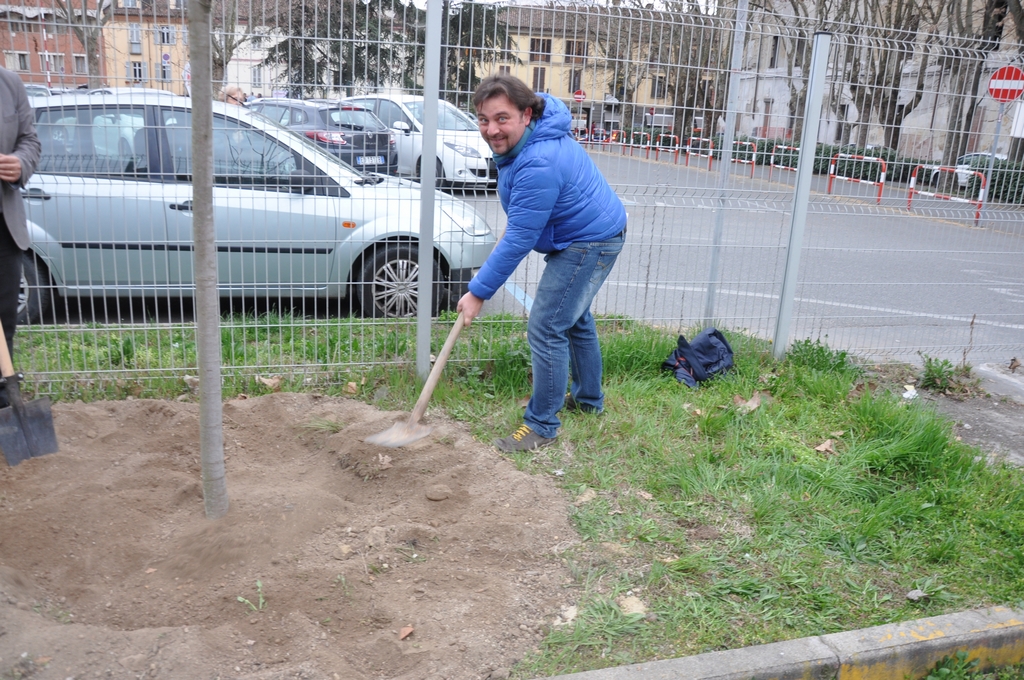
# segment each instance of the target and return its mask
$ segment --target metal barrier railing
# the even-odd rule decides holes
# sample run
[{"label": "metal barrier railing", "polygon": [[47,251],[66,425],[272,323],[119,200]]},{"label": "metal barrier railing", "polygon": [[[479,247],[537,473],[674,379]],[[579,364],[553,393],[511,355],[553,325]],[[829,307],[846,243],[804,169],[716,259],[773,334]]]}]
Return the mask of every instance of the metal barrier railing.
[{"label": "metal barrier railing", "polygon": [[[750,175],[752,179],[754,175],[757,157],[757,146],[755,142],[743,141],[737,141],[739,140],[733,142],[734,147],[738,146],[748,148],[751,155],[750,159],[745,159],[737,158],[735,155],[731,159],[733,163],[749,164],[751,170]],[[736,151],[734,148],[734,154]]]},{"label": "metal barrier railing", "polygon": [[772,154],[770,155],[768,180],[771,180],[772,171],[775,167],[783,170],[796,172],[797,168],[794,166],[789,166],[776,163],[776,153],[789,151],[793,155],[798,155],[800,148],[795,146],[777,145],[773,148]]},{"label": "metal barrier railing", "polygon": [[[827,193],[831,195],[834,180],[838,179],[851,182],[867,184],[878,187],[878,193],[876,203],[880,203],[885,182],[887,165],[885,160],[877,157],[841,153],[837,153],[833,157],[830,163],[829,170],[829,177],[827,187]],[[836,172],[839,158],[857,161],[877,163],[880,164],[880,174],[878,180],[869,180],[839,175]]]},{"label": "metal barrier railing", "polygon": [[[673,163],[678,163],[679,149],[679,137],[673,134],[664,133],[657,136],[655,147],[655,160],[659,160],[660,152],[672,150],[673,154]],[[664,144],[665,140],[669,140],[669,144]]]},{"label": "metal barrier railing", "polygon": [[971,170],[959,170],[954,167],[942,166],[930,168],[933,173],[953,173],[954,181],[958,181],[957,172],[966,172],[979,178],[980,182],[979,194],[977,199],[973,199],[928,191],[923,191],[916,189],[918,171],[926,166],[918,165],[913,170],[908,188],[907,201],[907,209],[911,211],[911,204],[915,194],[948,201],[970,203],[976,207],[975,226],[979,223],[981,210],[985,198],[986,188],[986,176],[979,171]]},{"label": "metal barrier railing", "polygon": [[[687,143],[685,157],[685,165],[689,167],[689,160],[691,155],[700,158],[708,158],[708,170],[712,170],[714,143],[713,138],[695,137],[689,137]],[[693,152],[693,143],[696,139],[698,143],[698,152]],[[706,151],[702,145],[705,142],[709,143]]]},{"label": "metal barrier railing", "polygon": [[630,156],[632,156],[634,148],[646,149],[647,156],[649,159],[651,135],[645,132],[635,131],[630,133],[629,142],[622,145],[622,154],[624,155],[628,147]]}]

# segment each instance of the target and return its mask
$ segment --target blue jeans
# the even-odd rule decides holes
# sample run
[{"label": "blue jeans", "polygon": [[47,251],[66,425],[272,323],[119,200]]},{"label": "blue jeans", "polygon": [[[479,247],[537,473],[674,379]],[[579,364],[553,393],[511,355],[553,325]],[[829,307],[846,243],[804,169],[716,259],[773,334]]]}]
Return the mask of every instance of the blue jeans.
[{"label": "blue jeans", "polygon": [[528,323],[528,341],[532,352],[533,392],[524,417],[524,422],[541,437],[554,438],[561,423],[556,414],[563,407],[570,370],[572,375],[571,394],[578,405],[599,411],[603,408],[602,373],[602,358],[594,320],[590,310],[593,299],[610,272],[624,244],[625,228],[622,233],[604,242],[577,242],[565,249],[545,255],[546,265],[535,296]]}]

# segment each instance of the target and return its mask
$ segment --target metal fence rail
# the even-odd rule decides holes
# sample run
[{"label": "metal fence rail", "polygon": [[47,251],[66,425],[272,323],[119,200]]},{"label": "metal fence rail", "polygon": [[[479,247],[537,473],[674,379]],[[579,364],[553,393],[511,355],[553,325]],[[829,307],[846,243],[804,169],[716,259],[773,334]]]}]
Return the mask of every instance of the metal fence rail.
[{"label": "metal fence rail", "polygon": [[[272,124],[232,115],[230,101],[218,110],[224,146],[210,149],[225,178],[217,220],[224,303],[225,372],[236,375],[282,373],[330,383],[369,363],[411,361],[412,351],[399,322],[361,315],[385,282],[401,294],[415,274],[421,112],[425,41],[441,41],[441,93],[435,166],[448,197],[439,209],[434,271],[453,285],[436,295],[449,304],[505,223],[493,186],[496,171],[474,125],[470,94],[483,76],[506,71],[567,103],[574,132],[626,204],[631,226],[625,251],[595,303],[595,313],[626,316],[680,331],[703,322],[709,305],[716,324],[770,338],[780,310],[795,173],[797,153],[813,153],[815,169],[789,339],[816,338],[875,360],[915,360],[918,352],[975,363],[1024,354],[1024,103],[1009,105],[995,141],[997,105],[986,93],[987,77],[1002,65],[1021,62],[1021,29],[1010,19],[995,28],[982,14],[959,15],[959,5],[884,18],[863,2],[797,17],[769,3],[751,9],[741,36],[733,6],[650,9],[621,5],[445,3],[440,36],[426,35],[424,11],[414,4],[355,0],[288,2],[215,1],[214,73],[223,85],[237,85]],[[189,158],[174,145],[187,130],[188,101],[159,93],[189,94],[186,6],[176,0],[120,0],[112,6],[46,0],[40,5],[7,5],[0,37],[6,64],[32,85],[45,158],[25,197],[36,238],[27,284],[31,300],[51,302],[17,336],[40,383],[179,379],[194,368],[187,211]],[[812,33],[833,33],[817,146],[799,150]],[[483,311],[511,315],[481,325],[475,333],[497,339],[508,319],[527,315],[543,262],[532,254]],[[328,173],[324,150],[360,170],[390,171],[407,181],[372,184],[356,172],[340,183],[347,196],[309,180],[282,180],[289,174]],[[274,172],[239,161],[240,138],[254,144],[283,123],[306,141],[272,137],[284,152]],[[385,126],[375,147],[355,134],[365,120],[336,125],[345,108],[374,115]],[[997,158],[978,225],[973,205],[938,198],[976,199],[994,146]],[[39,88],[119,88],[114,96],[49,94]],[[455,360],[486,357],[486,342],[457,352]],[[740,69],[729,68],[735,39],[744,41]],[[755,165],[720,162],[724,148]],[[827,186],[833,158],[837,177],[861,180]],[[735,87],[735,110],[728,111],[729,86]],[[720,245],[713,244],[716,221],[722,225]],[[916,167],[914,202],[906,207]]]}]

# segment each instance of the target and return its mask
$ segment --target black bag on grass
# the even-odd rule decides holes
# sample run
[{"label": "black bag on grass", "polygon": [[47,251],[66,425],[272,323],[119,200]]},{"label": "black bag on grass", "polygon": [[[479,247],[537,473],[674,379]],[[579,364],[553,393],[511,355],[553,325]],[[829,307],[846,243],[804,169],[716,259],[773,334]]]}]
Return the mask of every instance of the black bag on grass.
[{"label": "black bag on grass", "polygon": [[681,334],[678,339],[678,346],[662,364],[662,369],[673,371],[677,380],[685,383],[690,387],[697,387],[699,382],[703,382],[716,374],[725,372],[733,366],[733,352],[728,342],[721,332],[712,327],[706,329],[693,338],[693,342],[689,342]]}]

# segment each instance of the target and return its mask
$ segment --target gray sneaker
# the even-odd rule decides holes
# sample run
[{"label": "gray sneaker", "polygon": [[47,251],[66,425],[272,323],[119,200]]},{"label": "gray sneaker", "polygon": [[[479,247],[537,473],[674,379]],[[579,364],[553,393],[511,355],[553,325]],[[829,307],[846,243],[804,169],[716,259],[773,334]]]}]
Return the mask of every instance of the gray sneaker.
[{"label": "gray sneaker", "polygon": [[555,442],[555,438],[549,438],[543,437],[534,432],[531,428],[524,424],[508,437],[494,440],[493,445],[503,452],[528,451],[534,450],[551,444]]}]

